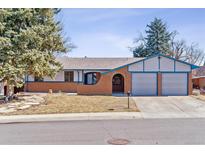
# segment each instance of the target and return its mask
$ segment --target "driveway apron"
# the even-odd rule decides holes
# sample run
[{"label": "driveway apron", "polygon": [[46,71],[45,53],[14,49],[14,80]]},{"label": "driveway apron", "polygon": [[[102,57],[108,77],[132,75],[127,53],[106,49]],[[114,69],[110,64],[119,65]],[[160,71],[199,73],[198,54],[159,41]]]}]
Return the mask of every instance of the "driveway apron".
[{"label": "driveway apron", "polygon": [[181,118],[188,117],[205,117],[205,102],[202,101],[194,98],[190,96],[169,96],[165,97],[132,97],[140,110],[143,118],[172,118],[177,117]]}]

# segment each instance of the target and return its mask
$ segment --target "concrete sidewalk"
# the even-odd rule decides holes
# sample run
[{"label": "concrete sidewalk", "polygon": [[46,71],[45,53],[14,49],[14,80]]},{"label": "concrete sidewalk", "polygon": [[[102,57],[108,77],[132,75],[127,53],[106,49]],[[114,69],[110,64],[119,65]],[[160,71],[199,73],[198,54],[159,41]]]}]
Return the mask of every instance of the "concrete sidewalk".
[{"label": "concrete sidewalk", "polygon": [[53,121],[60,121],[79,120],[98,120],[125,119],[158,119],[171,118],[169,119],[176,118],[205,118],[205,113],[203,114],[196,114],[192,113],[188,114],[178,113],[168,113],[164,114],[154,113],[132,112],[106,112],[102,113],[78,113],[58,114],[52,114],[32,115],[20,115],[4,116],[0,116],[0,124],[9,123],[14,123],[33,122]]}]

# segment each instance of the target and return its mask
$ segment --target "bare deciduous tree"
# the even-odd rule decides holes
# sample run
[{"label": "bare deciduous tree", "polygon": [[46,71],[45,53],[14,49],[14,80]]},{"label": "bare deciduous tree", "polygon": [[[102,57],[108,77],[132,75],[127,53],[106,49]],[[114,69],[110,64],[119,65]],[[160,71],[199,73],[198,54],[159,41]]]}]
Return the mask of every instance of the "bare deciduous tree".
[{"label": "bare deciduous tree", "polygon": [[171,56],[174,58],[185,61],[192,64],[201,65],[204,63],[205,59],[205,55],[204,51],[200,49],[196,43],[192,43],[191,45],[187,45],[185,40],[176,40],[175,38],[177,34],[177,32],[175,32],[175,33],[172,37],[170,44],[171,48]]},{"label": "bare deciduous tree", "polygon": [[190,44],[192,45],[188,47],[185,54],[186,54],[186,58],[185,61],[186,61],[193,64],[202,65],[204,62],[205,58],[205,54],[203,50],[199,49],[197,44]]}]

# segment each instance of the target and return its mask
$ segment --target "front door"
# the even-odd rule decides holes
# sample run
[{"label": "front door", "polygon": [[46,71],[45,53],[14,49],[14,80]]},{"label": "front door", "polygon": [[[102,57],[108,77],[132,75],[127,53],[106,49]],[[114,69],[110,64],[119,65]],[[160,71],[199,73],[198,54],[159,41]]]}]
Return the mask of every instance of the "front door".
[{"label": "front door", "polygon": [[124,92],[124,79],[122,75],[121,74],[117,74],[113,76],[112,83],[112,92],[116,93],[117,92]]}]

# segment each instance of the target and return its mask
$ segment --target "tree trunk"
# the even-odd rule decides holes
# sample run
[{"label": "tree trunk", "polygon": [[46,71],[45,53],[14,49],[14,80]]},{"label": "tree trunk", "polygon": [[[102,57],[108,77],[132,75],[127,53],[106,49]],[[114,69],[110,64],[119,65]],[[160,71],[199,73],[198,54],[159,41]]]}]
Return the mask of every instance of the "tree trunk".
[{"label": "tree trunk", "polygon": [[8,97],[13,95],[14,93],[14,86],[9,84],[9,82],[7,82],[7,89],[6,96]]}]

